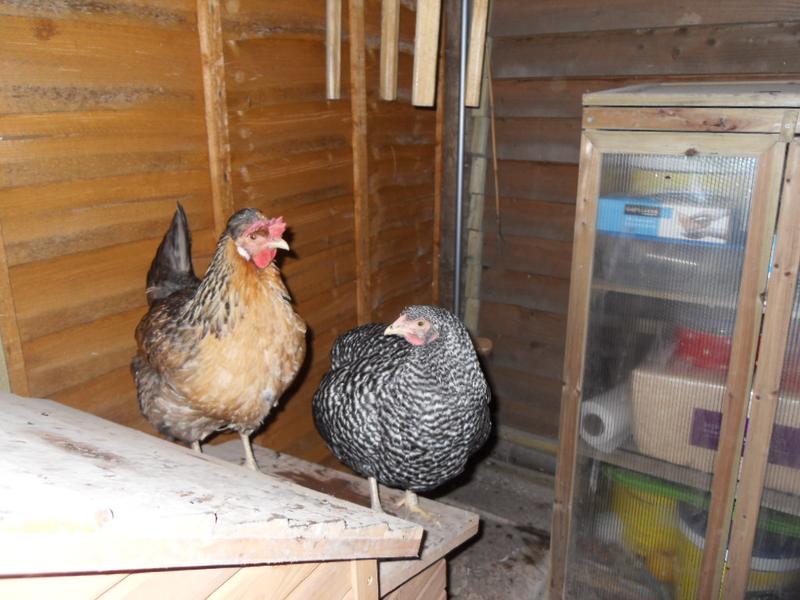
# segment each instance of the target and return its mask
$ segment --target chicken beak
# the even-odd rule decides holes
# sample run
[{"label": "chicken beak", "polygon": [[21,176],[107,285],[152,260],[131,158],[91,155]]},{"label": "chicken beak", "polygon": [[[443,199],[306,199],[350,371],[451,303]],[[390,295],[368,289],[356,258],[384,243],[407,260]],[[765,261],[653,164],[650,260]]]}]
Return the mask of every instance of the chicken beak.
[{"label": "chicken beak", "polygon": [[282,249],[288,251],[290,248],[287,242],[284,239],[280,238],[276,240],[272,240],[267,243],[267,247],[272,248],[277,248]]},{"label": "chicken beak", "polygon": [[405,315],[401,315],[398,319],[386,328],[383,335],[397,335],[401,336],[405,335],[405,326],[407,321]]}]

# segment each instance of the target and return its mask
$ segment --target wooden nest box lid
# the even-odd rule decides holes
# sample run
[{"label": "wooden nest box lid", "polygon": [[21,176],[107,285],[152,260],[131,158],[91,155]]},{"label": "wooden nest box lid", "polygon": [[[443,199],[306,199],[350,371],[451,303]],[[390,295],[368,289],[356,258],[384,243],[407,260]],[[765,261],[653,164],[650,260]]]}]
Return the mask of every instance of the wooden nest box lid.
[{"label": "wooden nest box lid", "polygon": [[0,575],[118,571],[228,565],[260,564],[416,556],[422,539],[422,527],[300,486],[280,478],[264,475],[48,400],[32,399],[0,393],[3,415],[0,421],[0,532]]},{"label": "wooden nest box lid", "polygon": [[674,107],[687,106],[710,107],[775,107],[800,108],[800,81],[738,81],[736,82],[696,82],[644,84],[585,94],[582,101],[585,106],[655,106]]}]

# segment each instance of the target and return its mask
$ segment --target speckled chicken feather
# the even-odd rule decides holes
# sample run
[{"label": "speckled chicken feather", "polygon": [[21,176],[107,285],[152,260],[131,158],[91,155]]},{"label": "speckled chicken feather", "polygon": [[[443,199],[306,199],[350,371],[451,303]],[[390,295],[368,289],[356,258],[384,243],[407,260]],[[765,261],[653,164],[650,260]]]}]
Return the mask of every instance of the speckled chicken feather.
[{"label": "speckled chicken feather", "polygon": [[331,370],[325,375],[313,400],[313,415],[318,429],[336,457],[362,476],[373,477],[388,486],[415,491],[426,491],[434,488],[463,472],[470,455],[479,449],[487,439],[491,426],[489,409],[490,393],[471,340],[465,328],[455,316],[443,309],[431,306],[412,306],[402,311],[411,319],[426,318],[438,330],[439,338],[427,344],[416,347],[400,337],[383,335],[387,325],[369,324],[353,329],[338,338],[331,351]]},{"label": "speckled chicken feather", "polygon": [[[148,289],[155,290],[152,306],[135,330],[138,351],[131,364],[141,412],[163,435],[186,442],[200,441],[218,429],[232,429],[248,435],[258,428],[296,375],[304,359],[306,326],[293,309],[289,295],[273,262],[258,272],[238,254],[233,241],[235,234],[252,221],[264,217],[252,209],[244,209],[233,216],[218,243],[214,256],[202,281],[186,276],[191,267],[190,255],[179,261],[173,257],[172,264],[184,265],[179,268],[157,268],[157,262],[165,260],[160,248],[150,272],[166,274],[162,279],[148,277]],[[160,299],[160,290],[170,290],[182,282],[186,285]],[[190,242],[174,245],[175,251],[189,252]],[[174,228],[182,224],[175,219],[164,240],[174,235]]]}]

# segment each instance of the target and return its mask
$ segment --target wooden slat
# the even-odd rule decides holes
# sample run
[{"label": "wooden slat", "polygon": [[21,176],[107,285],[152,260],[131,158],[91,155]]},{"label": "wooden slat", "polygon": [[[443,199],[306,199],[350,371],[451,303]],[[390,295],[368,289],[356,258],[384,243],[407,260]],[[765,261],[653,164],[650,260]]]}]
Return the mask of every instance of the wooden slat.
[{"label": "wooden slat", "polygon": [[482,303],[480,331],[490,331],[501,334],[525,338],[553,346],[560,346],[564,341],[567,328],[567,320],[565,315],[529,309],[514,305],[496,303],[484,300]]},{"label": "wooden slat", "polygon": [[587,32],[619,29],[622,25],[628,29],[647,29],[664,27],[706,25],[725,25],[731,23],[763,23],[800,21],[800,10],[794,2],[788,0],[756,5],[746,0],[697,0],[688,5],[681,0],[665,0],[656,4],[643,4],[637,0],[607,0],[600,4],[591,0],[577,0],[533,2],[526,0],[497,0],[493,13],[491,31],[494,36],[518,36],[565,32]]},{"label": "wooden slat", "polygon": [[371,279],[372,265],[368,235],[370,220],[368,196],[369,185],[368,180],[367,119],[365,64],[365,11],[364,0],[349,0],[350,38],[350,66],[352,126],[353,168],[353,189],[355,224],[354,231],[356,246],[357,301],[356,310],[359,323],[365,323],[371,321]]},{"label": "wooden slat", "polygon": [[608,31],[595,34],[566,34],[497,39],[493,50],[494,62],[493,75],[498,78],[565,77],[653,75],[726,74],[762,73],[766,72],[781,73],[787,69],[784,57],[795,51],[800,23],[772,23],[768,24],[736,24],[723,28],[703,26]]},{"label": "wooden slat", "polygon": [[800,213],[800,194],[797,187],[800,176],[800,146],[796,142],[790,145],[782,194],[776,246],[767,289],[769,308],[765,316],[759,351],[759,367],[756,372],[750,406],[746,448],[742,460],[740,480],[727,558],[728,570],[723,582],[723,597],[744,597],[751,569],[750,559],[756,532],[769,450],[778,402],[783,367],[800,262],[800,236],[796,236]]},{"label": "wooden slat", "polygon": [[485,243],[483,257],[483,264],[488,267],[502,267],[510,270],[521,271],[533,274],[564,278],[569,276],[572,257],[572,243],[567,241],[553,240],[511,235],[504,235],[501,242],[496,241],[495,232],[488,230],[484,233]]},{"label": "wooden slat", "polygon": [[218,236],[224,231],[228,218],[233,212],[234,203],[231,182],[231,167],[227,112],[225,62],[223,52],[223,42],[221,4],[212,0],[197,0],[197,15],[204,88],[206,128],[208,139],[209,169],[211,184],[215,229]]},{"label": "wooden slat", "polygon": [[465,99],[465,105],[472,107],[479,107],[481,100],[481,84],[484,65],[484,54],[486,46],[486,32],[489,9],[489,0],[475,0],[472,4],[467,62],[467,73]]},{"label": "wooden slat", "polygon": [[326,98],[330,100],[340,99],[341,95],[341,49],[342,27],[342,7],[341,0],[326,0],[326,36],[325,40],[326,52]]},{"label": "wooden slat", "polygon": [[418,0],[416,10],[416,21],[413,70],[412,103],[416,106],[433,106],[435,99],[439,33],[441,12],[441,0]]},{"label": "wooden slat", "polygon": [[563,598],[565,593],[567,551],[572,521],[573,486],[578,437],[579,403],[581,398],[586,342],[591,276],[592,271],[596,213],[596,201],[599,190],[601,153],[589,138],[583,138],[581,144],[580,175],[576,208],[574,243],[566,338],[567,342],[564,369],[564,381],[561,404],[559,434],[560,439],[559,464],[555,485],[553,515],[551,533],[552,539],[561,541],[551,547],[551,566],[548,583],[550,598]]},{"label": "wooden slat", "polygon": [[400,0],[382,0],[381,19],[380,73],[380,98],[388,101],[395,100],[397,96],[398,44],[399,40]]},{"label": "wooden slat", "polygon": [[18,600],[38,600],[42,598],[59,598],[65,600],[82,600],[101,597],[102,593],[119,581],[125,578],[127,574],[117,574],[54,576],[34,578],[0,578],[0,597]]},{"label": "wooden slat", "polygon": [[433,214],[432,257],[433,263],[431,296],[433,304],[439,304],[441,300],[441,265],[442,255],[441,251],[442,233],[442,200],[444,177],[444,164],[445,104],[445,38],[447,23],[443,20],[440,36],[437,75],[437,96],[439,100],[436,105],[434,175],[434,183]]},{"label": "wooden slat", "polygon": [[351,586],[354,600],[377,600],[379,593],[379,587],[377,561],[371,560],[355,560],[350,562],[351,576]]},{"label": "wooden slat", "polygon": [[[482,299],[502,304],[509,304],[540,311],[566,315],[569,289],[569,279],[538,275],[517,271],[496,268],[485,270],[482,276],[483,284],[481,294]],[[537,340],[531,340],[532,345]]]},{"label": "wooden slat", "polygon": [[578,141],[580,137],[580,121],[572,119],[497,119],[496,126],[498,159],[538,162],[559,162],[576,164],[578,160]]},{"label": "wooden slat", "polygon": [[14,298],[9,277],[9,266],[7,258],[5,239],[2,220],[0,220],[0,339],[4,356],[4,367],[7,373],[11,391],[21,394],[29,393],[27,373],[17,318]]},{"label": "wooden slat", "polygon": [[227,580],[236,574],[240,569],[236,567],[224,568],[185,570],[174,570],[133,573],[129,574],[98,597],[103,600],[127,600],[135,598],[152,598],[167,595],[174,600],[191,600],[208,597]]},{"label": "wooden slat", "polygon": [[620,130],[648,130],[759,133],[781,133],[785,109],[697,108],[608,108],[591,106],[584,110],[582,124],[584,128]]},{"label": "wooden slat", "polygon": [[[503,228],[503,234],[518,236],[566,241],[571,241],[575,210],[573,205],[560,203],[513,198],[501,198],[501,216]],[[495,230],[496,210],[493,203],[489,203],[485,208],[483,218],[487,231]]]},{"label": "wooden slat", "polygon": [[441,559],[386,596],[384,596],[384,600],[437,600],[445,590],[447,580],[446,573],[446,561]]},{"label": "wooden slat", "polygon": [[738,475],[740,458],[749,402],[751,381],[762,315],[761,295],[765,290],[768,265],[781,185],[781,176],[786,145],[777,142],[760,157],[754,186],[748,232],[738,300],[736,323],[726,384],[725,403],[711,489],[711,506],[707,522],[705,542],[698,587],[698,600],[709,600],[718,597],[723,574],[724,561]]}]

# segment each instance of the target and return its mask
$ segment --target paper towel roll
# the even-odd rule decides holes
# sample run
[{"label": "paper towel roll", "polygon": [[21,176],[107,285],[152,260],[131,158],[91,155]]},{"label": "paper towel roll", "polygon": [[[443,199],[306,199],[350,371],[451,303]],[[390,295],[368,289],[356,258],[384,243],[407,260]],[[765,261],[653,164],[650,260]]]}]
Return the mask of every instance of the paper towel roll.
[{"label": "paper towel roll", "polygon": [[581,405],[581,416],[580,435],[592,447],[603,452],[610,453],[620,446],[631,435],[631,413],[627,385],[621,385],[605,392],[591,399],[584,400]]}]

